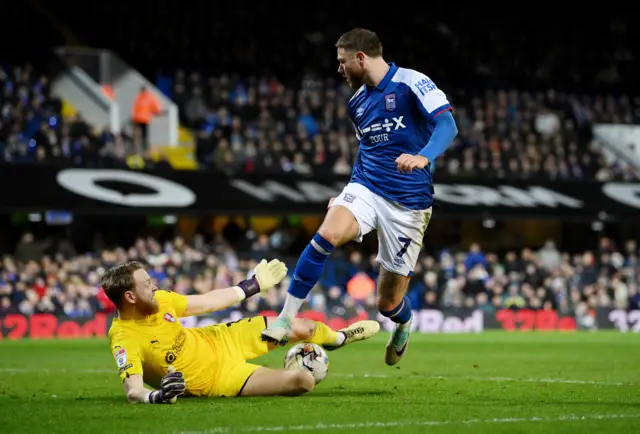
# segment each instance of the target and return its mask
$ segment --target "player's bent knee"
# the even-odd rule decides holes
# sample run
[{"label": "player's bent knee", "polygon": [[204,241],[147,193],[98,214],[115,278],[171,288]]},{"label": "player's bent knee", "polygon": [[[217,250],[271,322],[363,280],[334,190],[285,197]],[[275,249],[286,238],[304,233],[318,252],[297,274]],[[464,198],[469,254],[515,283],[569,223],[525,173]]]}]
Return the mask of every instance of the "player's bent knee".
[{"label": "player's bent knee", "polygon": [[329,211],[317,233],[334,246],[339,246],[357,237],[359,230],[358,223],[350,210],[342,206],[334,206]]},{"label": "player's bent knee", "polygon": [[325,227],[323,226],[318,230],[318,234],[332,245],[335,247],[337,247],[346,242],[342,239],[346,238],[342,231],[338,228]]},{"label": "player's bent knee", "polygon": [[296,318],[292,321],[291,325],[292,333],[291,339],[295,341],[303,341],[308,340],[312,338],[315,332],[316,326],[315,322],[309,319]]}]

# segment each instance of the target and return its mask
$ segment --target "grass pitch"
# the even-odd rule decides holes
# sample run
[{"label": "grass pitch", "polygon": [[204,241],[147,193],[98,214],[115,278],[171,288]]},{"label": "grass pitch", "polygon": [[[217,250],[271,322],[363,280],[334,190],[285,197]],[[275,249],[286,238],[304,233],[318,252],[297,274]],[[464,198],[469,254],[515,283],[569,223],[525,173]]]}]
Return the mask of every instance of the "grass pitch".
[{"label": "grass pitch", "polygon": [[[0,341],[0,433],[11,433],[248,433],[253,432],[402,433],[627,433],[640,432],[640,335],[615,332],[583,333],[521,333],[489,332],[475,335],[413,335],[407,354],[398,367],[387,367],[382,360],[387,335],[330,353],[330,374],[310,395],[294,398],[227,398],[217,399],[179,398],[177,405],[130,405],[126,402],[106,340],[50,341]],[[286,350],[280,349],[259,360],[265,366],[281,367]]]}]

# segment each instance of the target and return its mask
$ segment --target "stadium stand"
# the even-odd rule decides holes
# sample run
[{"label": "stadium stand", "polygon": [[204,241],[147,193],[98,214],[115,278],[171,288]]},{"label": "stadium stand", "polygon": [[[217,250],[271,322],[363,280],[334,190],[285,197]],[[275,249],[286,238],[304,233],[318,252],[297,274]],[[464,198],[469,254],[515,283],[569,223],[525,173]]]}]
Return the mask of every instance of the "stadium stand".
[{"label": "stadium stand", "polygon": [[[172,96],[180,108],[185,123],[197,130],[197,157],[202,166],[229,172],[292,172],[304,175],[329,173],[342,175],[350,173],[357,144],[343,101],[350,95],[349,88],[333,79],[306,79],[295,89],[287,89],[274,77],[243,79],[225,76],[205,77],[199,72],[186,73],[178,71]],[[455,103],[455,115],[460,133],[455,143],[439,162],[438,176],[517,178],[523,179],[604,180],[633,178],[634,174],[618,161],[606,161],[599,146],[593,142],[592,122],[619,122],[632,123],[638,120],[635,105],[627,98],[581,98],[553,91],[542,93],[487,91],[484,95]]]},{"label": "stadium stand", "polygon": [[[182,124],[196,129],[196,153],[200,169],[236,173],[349,174],[356,144],[342,101],[351,93],[337,78],[333,56],[311,54],[333,44],[332,37],[353,24],[346,17],[358,11],[358,4],[340,5],[343,17],[315,14],[302,22],[285,18],[295,11],[282,5],[258,5],[243,1],[214,6],[200,1],[185,9],[174,3],[162,9],[148,7],[149,3],[125,3],[106,9],[91,3],[79,6],[63,1],[60,6],[79,8],[81,13],[59,17],[59,25],[63,24],[92,45],[113,48],[150,77],[179,105]],[[594,122],[639,123],[638,100],[623,93],[636,90],[635,60],[626,42],[637,30],[616,19],[599,24],[598,36],[581,31],[593,25],[589,18],[574,24],[569,34],[562,19],[547,21],[543,29],[518,14],[506,22],[497,18],[477,22],[471,10],[442,21],[431,21],[406,28],[401,38],[388,36],[388,16],[372,18],[371,25],[377,24],[390,59],[427,72],[451,96],[461,135],[444,158],[437,161],[437,178],[484,176],[504,179],[623,180],[638,177],[618,155],[605,159],[590,130]],[[153,167],[151,151],[142,149],[139,137],[114,136],[108,132],[97,132],[86,140],[92,142],[90,156],[78,156],[72,151],[41,152],[69,157],[75,165]],[[123,16],[137,16],[136,25],[112,31],[111,23]],[[258,41],[240,29],[268,29]],[[554,41],[552,51],[540,51],[544,41]],[[292,44],[281,44],[299,34],[305,36]],[[82,16],[102,16],[102,20],[81,20]],[[158,28],[160,21],[172,27]]]},{"label": "stadium stand", "polygon": [[72,165],[84,167],[127,167],[127,157],[142,153],[142,148],[139,138],[131,138],[121,135],[114,135],[109,130],[98,131],[83,119],[82,114],[76,111],[68,112],[63,115],[63,102],[51,92],[48,74],[37,71],[29,63],[5,69],[0,66],[0,86],[4,90],[0,96],[0,105],[3,109],[0,133],[0,161],[8,163],[32,163],[37,164]]},{"label": "stadium stand", "polygon": [[[238,173],[274,173],[293,172],[301,175],[350,173],[357,143],[342,101],[349,96],[349,88],[333,79],[307,80],[295,89],[285,88],[274,76],[242,80],[225,76],[204,78],[200,73],[179,73],[175,77],[173,98],[178,105],[183,122],[197,131],[196,155],[202,169]],[[601,181],[633,178],[634,174],[618,161],[607,162],[597,145],[592,142],[591,124],[595,121],[632,123],[637,120],[637,109],[628,98],[579,98],[554,92],[531,94],[524,92],[489,91],[481,98],[473,98],[468,105],[457,105],[455,114],[460,131],[459,137],[446,156],[438,162],[438,176],[559,179],[568,180],[596,179]],[[143,156],[147,167],[162,167],[167,161],[153,163],[149,151],[144,149],[140,136],[115,135],[108,131],[95,131],[77,112],[71,117],[62,117],[62,102],[50,94],[47,77],[36,73],[29,65],[0,72],[0,83],[5,89],[2,100],[4,122],[0,135],[0,149],[5,162],[69,163],[87,167],[128,167],[133,156]]]},{"label": "stadium stand", "polygon": [[[259,4],[246,0],[223,4],[194,1],[187,7],[175,2],[164,8],[154,8],[151,1],[123,3],[107,9],[93,3],[80,5],[64,0],[57,4],[60,10],[75,8],[79,13],[59,17],[94,46],[110,47],[126,55],[128,60],[145,68],[150,76],[160,72],[169,73],[178,69],[206,69],[207,75],[236,74],[261,76],[267,72],[283,77],[295,84],[306,74],[313,73],[320,77],[335,76],[336,64],[334,54],[323,55],[345,29],[364,24],[376,28],[385,44],[385,55],[399,64],[409,64],[428,73],[443,88],[464,84],[468,92],[486,87],[535,90],[560,89],[579,93],[591,91],[596,84],[605,91],[635,92],[639,83],[636,75],[638,59],[633,55],[632,42],[638,39],[638,30],[623,19],[591,15],[571,22],[570,28],[564,16],[545,16],[543,27],[527,12],[513,11],[507,20],[499,13],[478,19],[478,12],[486,12],[486,8],[470,6],[453,14],[415,14],[408,17],[402,8],[385,10],[385,14],[368,14],[363,20],[363,3],[358,1],[346,3],[334,0],[326,2],[324,12],[309,13],[305,4]],[[135,26],[121,26],[114,33],[112,24],[124,16],[135,17]],[[100,16],[100,20],[84,20],[84,16]],[[401,32],[392,23],[403,23]],[[306,19],[290,19],[299,15]]]}]

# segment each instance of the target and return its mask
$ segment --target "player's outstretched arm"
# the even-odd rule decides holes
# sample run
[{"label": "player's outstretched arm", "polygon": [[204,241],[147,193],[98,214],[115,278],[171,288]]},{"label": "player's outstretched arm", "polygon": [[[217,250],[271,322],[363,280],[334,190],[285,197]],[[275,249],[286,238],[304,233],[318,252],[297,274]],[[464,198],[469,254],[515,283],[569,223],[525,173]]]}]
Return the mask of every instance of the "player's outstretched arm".
[{"label": "player's outstretched arm", "polygon": [[269,262],[263,259],[255,269],[255,274],[249,279],[243,281],[232,287],[221,289],[216,289],[205,294],[187,296],[187,305],[185,311],[184,316],[196,315],[221,310],[231,306],[247,298],[259,293],[267,293],[269,289],[278,284],[286,275],[288,270],[284,263],[276,259]]},{"label": "player's outstretched arm", "polygon": [[175,403],[177,397],[185,392],[186,388],[186,383],[183,374],[174,370],[170,370],[168,374],[164,376],[161,382],[161,388],[154,391],[148,389],[144,387],[143,375],[131,375],[124,379],[123,385],[128,402],[133,404],[138,403],[156,404],[171,403]]}]

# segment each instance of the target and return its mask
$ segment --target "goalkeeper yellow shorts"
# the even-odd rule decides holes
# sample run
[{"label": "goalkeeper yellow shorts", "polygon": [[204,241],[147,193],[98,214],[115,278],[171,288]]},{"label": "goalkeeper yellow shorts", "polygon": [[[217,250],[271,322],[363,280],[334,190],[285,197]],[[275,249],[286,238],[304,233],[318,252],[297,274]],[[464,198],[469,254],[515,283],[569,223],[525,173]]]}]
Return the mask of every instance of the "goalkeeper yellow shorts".
[{"label": "goalkeeper yellow shorts", "polygon": [[246,362],[266,354],[269,350],[268,344],[261,339],[261,333],[267,325],[267,317],[257,316],[225,324],[220,324],[199,329],[205,339],[209,339],[215,349],[216,360],[213,364],[213,383],[208,391],[204,395],[215,397],[233,397],[238,396],[249,378],[260,366]]}]

